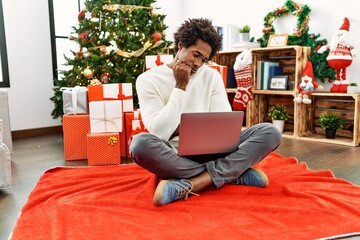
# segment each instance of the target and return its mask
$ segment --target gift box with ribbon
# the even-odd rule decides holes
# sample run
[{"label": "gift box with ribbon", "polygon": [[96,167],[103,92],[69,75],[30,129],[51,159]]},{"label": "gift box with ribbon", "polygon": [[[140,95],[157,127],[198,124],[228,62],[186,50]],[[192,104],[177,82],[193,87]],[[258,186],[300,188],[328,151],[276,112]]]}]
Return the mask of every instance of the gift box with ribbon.
[{"label": "gift box with ribbon", "polygon": [[80,114],[88,114],[88,106],[87,91],[87,87],[76,86],[72,88],[61,88],[62,92],[63,102],[63,111],[65,115]]},{"label": "gift box with ribbon", "polygon": [[228,67],[226,66],[220,65],[213,63],[209,64],[208,66],[215,69],[220,73],[222,77],[224,82],[224,86],[226,87],[227,85],[227,81]]},{"label": "gift box with ribbon", "polygon": [[88,96],[89,102],[96,101],[119,100],[123,101],[122,102],[122,111],[125,112],[132,112],[133,110],[133,97],[132,84],[130,83],[110,83],[108,84],[104,84],[96,86],[89,85],[88,88]]},{"label": "gift box with ribbon", "polygon": [[159,66],[165,64],[171,63],[173,60],[173,55],[147,55],[149,56],[145,56],[146,70],[148,70],[154,67]]},{"label": "gift box with ribbon", "polygon": [[87,133],[87,147],[88,165],[92,166],[101,165],[120,165],[120,149],[119,132],[113,132],[111,133]]},{"label": "gift box with ribbon", "polygon": [[118,100],[109,100],[107,101],[93,101],[89,103],[90,121],[90,132],[93,133],[116,132],[123,132],[122,105],[122,101]]},{"label": "gift box with ribbon", "polygon": [[81,115],[64,115],[62,119],[63,129],[64,154],[65,161],[74,160],[83,160],[87,158],[87,153],[86,138],[87,134],[90,130],[90,122],[88,113]]},{"label": "gift box with ribbon", "polygon": [[148,132],[143,123],[141,118],[141,114],[139,109],[138,109],[133,112],[125,113],[125,123],[126,143],[126,147],[127,157],[130,157],[129,148],[129,146],[131,142],[133,136],[139,133],[144,132]]}]

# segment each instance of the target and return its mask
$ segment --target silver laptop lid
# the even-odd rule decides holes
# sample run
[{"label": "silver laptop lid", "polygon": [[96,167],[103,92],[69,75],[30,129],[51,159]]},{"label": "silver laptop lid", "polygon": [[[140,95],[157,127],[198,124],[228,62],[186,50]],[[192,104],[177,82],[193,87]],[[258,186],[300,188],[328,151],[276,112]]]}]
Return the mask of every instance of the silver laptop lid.
[{"label": "silver laptop lid", "polygon": [[183,113],[181,117],[179,132],[179,138],[178,155],[182,156],[223,153],[231,152],[237,149],[240,142],[241,131],[244,117],[244,112],[240,111],[234,111],[232,112],[212,112],[190,113]]}]

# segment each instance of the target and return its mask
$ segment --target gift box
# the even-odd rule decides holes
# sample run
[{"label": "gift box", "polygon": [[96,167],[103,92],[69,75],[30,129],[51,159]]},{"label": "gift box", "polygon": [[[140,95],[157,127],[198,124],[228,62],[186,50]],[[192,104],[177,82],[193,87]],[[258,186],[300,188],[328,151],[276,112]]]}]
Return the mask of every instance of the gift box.
[{"label": "gift box", "polygon": [[88,88],[88,96],[89,102],[95,101],[116,100],[121,100],[122,102],[122,111],[125,112],[132,112],[133,110],[133,97],[132,84],[130,83],[111,83],[107,84],[104,84],[96,86],[89,85]]},{"label": "gift box", "polygon": [[64,115],[62,119],[63,127],[64,154],[64,158],[68,161],[73,160],[82,160],[87,158],[87,153],[86,138],[87,134],[90,130],[90,119],[88,114],[84,115]]},{"label": "gift box", "polygon": [[119,132],[114,132],[112,133],[87,133],[87,147],[88,165],[92,166],[101,165],[120,165],[120,149]]},{"label": "gift box", "polygon": [[0,119],[0,189],[4,189],[12,187],[11,186],[12,179],[11,170],[11,160],[10,151],[8,147],[3,142],[3,121],[4,120]]},{"label": "gift box", "polygon": [[65,115],[78,114],[88,114],[88,104],[87,93],[87,89],[88,88],[84,87],[77,86],[73,88],[61,88],[62,92],[63,102],[63,111]]},{"label": "gift box", "polygon": [[224,82],[224,86],[226,87],[227,85],[227,81],[228,67],[226,66],[214,64],[212,64],[208,65],[208,66],[215,69],[220,73],[222,77]]},{"label": "gift box", "polygon": [[171,63],[173,60],[173,55],[147,55],[149,56],[145,56],[146,71],[154,67],[159,66],[165,64]]},{"label": "gift box", "polygon": [[110,100],[108,101],[93,101],[89,103],[90,121],[90,132],[93,133],[116,132],[123,132],[122,106],[122,102],[119,100]]},{"label": "gift box", "polygon": [[141,132],[148,132],[143,123],[141,117],[140,111],[139,109],[135,111],[130,113],[125,113],[125,123],[126,143],[126,150],[127,156],[129,159],[130,155],[129,150],[129,146],[131,142],[133,136]]}]

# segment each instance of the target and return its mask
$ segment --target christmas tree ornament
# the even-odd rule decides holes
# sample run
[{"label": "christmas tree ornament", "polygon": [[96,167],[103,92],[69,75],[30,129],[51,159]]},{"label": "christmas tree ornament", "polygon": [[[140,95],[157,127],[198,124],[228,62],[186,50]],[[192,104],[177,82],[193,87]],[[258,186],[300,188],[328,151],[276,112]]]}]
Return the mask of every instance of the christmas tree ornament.
[{"label": "christmas tree ornament", "polygon": [[106,84],[110,82],[110,78],[108,73],[102,73],[100,77],[100,81],[102,84]]},{"label": "christmas tree ornament", "polygon": [[83,73],[84,76],[89,79],[93,77],[94,75],[93,71],[91,69],[87,68],[86,68]]},{"label": "christmas tree ornament", "polygon": [[315,91],[315,89],[323,89],[323,87],[317,83],[315,81],[313,71],[313,67],[311,61],[308,61],[302,74],[301,81],[301,82],[298,86],[295,92],[296,96],[293,100],[295,103],[299,103],[310,104],[312,102],[310,98],[311,93]]},{"label": "christmas tree ornament", "polygon": [[329,92],[334,92],[347,93],[347,86],[350,86],[346,76],[346,70],[352,63],[353,57],[355,57],[356,51],[352,45],[350,41],[349,32],[350,23],[348,18],[344,18],[343,23],[339,30],[333,35],[331,40],[329,44],[323,46],[317,51],[321,54],[325,52],[325,51],[329,51],[326,58],[330,67],[336,70],[336,78],[334,83]]},{"label": "christmas tree ornament", "polygon": [[80,22],[84,20],[85,18],[85,16],[86,10],[83,10],[79,12],[78,17],[78,22]]},{"label": "christmas tree ornament", "polygon": [[238,55],[237,54],[236,60],[234,64],[234,72],[237,85],[236,93],[233,102],[232,106],[234,110],[242,111],[246,109],[247,104],[252,98],[251,88],[252,78],[251,66],[252,62],[252,55],[250,50],[245,50]]},{"label": "christmas tree ornament", "polygon": [[160,32],[155,32],[152,36],[154,41],[157,42],[161,40],[163,36],[162,35]]},{"label": "christmas tree ornament", "polygon": [[84,55],[82,51],[82,49],[81,49],[76,53],[76,57],[79,59],[81,59],[85,56]]},{"label": "christmas tree ornament", "polygon": [[81,32],[83,33],[79,33],[78,37],[80,40],[80,41],[84,43],[85,42],[87,42],[88,38],[88,32]]}]

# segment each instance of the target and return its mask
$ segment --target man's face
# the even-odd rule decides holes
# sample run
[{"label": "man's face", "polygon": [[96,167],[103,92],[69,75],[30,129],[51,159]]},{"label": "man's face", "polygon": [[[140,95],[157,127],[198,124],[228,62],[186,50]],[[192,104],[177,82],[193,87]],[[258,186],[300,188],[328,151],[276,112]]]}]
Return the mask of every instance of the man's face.
[{"label": "man's face", "polygon": [[209,58],[212,50],[209,44],[199,39],[196,43],[188,48],[186,48],[181,44],[183,43],[179,43],[179,60],[183,62],[184,62],[191,67],[191,75],[195,74],[197,71],[202,65],[210,60]]}]

